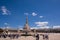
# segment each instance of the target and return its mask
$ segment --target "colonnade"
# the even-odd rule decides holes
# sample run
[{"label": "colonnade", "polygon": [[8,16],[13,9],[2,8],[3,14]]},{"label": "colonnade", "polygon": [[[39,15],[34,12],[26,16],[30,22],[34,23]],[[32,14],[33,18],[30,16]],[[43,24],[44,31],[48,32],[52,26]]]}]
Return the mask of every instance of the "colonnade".
[{"label": "colonnade", "polygon": [[[33,35],[36,39],[37,40],[41,40],[41,36],[42,38],[42,40],[49,40],[49,36],[46,34],[35,34],[37,35]],[[8,37],[13,38],[17,38],[21,36],[22,35],[16,34],[8,34],[10,35],[4,34],[0,34],[0,38],[3,37],[4,38]],[[28,36],[27,35],[27,37],[28,37]]]}]

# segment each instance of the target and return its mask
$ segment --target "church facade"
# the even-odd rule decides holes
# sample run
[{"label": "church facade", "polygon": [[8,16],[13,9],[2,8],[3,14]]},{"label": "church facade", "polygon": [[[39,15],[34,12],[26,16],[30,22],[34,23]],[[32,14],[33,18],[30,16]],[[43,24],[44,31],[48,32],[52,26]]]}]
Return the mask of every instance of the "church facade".
[{"label": "church facade", "polygon": [[15,40],[60,40],[60,29],[30,29],[28,22],[28,17],[26,17],[26,24],[25,24],[23,29],[22,30],[18,29],[18,30],[13,29],[9,29],[5,28],[6,29],[0,29],[0,40],[12,40],[10,39]]}]

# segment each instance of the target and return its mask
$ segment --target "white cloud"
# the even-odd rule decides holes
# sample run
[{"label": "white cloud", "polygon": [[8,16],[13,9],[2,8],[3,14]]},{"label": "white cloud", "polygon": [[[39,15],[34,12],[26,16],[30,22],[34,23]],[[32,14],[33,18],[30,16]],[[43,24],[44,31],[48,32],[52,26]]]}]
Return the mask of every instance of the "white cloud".
[{"label": "white cloud", "polygon": [[42,27],[31,27],[31,29],[46,29],[51,28],[49,26],[46,26]]},{"label": "white cloud", "polygon": [[41,18],[43,18],[43,16],[38,16]]},{"label": "white cloud", "polygon": [[6,27],[10,25],[8,23],[4,23],[4,24]]},{"label": "white cloud", "polygon": [[10,11],[4,6],[2,6],[1,9],[3,13],[1,14],[4,15],[10,15]]},{"label": "white cloud", "polygon": [[53,28],[60,28],[60,25],[56,26],[53,26]]},{"label": "white cloud", "polygon": [[10,27],[8,23],[4,23],[4,25],[3,29],[7,28],[8,30]]},{"label": "white cloud", "polygon": [[48,25],[48,22],[35,22],[36,25],[39,26],[43,27]]},{"label": "white cloud", "polygon": [[36,16],[38,15],[34,12],[33,11],[32,16]]},{"label": "white cloud", "polygon": [[23,26],[18,25],[18,29],[21,30],[23,30],[22,26],[23,28]]},{"label": "white cloud", "polygon": [[4,23],[4,25],[8,25],[8,23]]},{"label": "white cloud", "polygon": [[48,28],[47,29],[51,27],[48,26],[43,26],[45,27],[39,27],[42,29]]},{"label": "white cloud", "polygon": [[39,29],[39,27],[31,27],[31,29]]},{"label": "white cloud", "polygon": [[30,15],[28,13],[24,13],[26,15]]}]

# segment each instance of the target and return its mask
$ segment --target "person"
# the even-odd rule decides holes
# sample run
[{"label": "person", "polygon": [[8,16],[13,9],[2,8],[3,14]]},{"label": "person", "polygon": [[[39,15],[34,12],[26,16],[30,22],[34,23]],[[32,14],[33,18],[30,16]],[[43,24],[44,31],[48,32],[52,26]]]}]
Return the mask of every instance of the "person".
[{"label": "person", "polygon": [[36,35],[36,40],[39,40],[39,34]]},{"label": "person", "polygon": [[49,39],[48,35],[43,35],[43,39],[49,40],[47,39]]}]

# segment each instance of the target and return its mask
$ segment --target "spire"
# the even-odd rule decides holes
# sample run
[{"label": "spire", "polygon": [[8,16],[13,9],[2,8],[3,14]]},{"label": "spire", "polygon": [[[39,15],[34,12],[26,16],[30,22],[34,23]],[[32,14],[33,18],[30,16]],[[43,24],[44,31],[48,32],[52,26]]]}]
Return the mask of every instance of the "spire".
[{"label": "spire", "polygon": [[28,24],[28,16],[26,16],[26,24]]},{"label": "spire", "polygon": [[26,16],[26,24],[25,24],[23,29],[27,31],[31,29],[30,28],[28,24],[28,16]]}]

